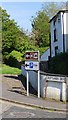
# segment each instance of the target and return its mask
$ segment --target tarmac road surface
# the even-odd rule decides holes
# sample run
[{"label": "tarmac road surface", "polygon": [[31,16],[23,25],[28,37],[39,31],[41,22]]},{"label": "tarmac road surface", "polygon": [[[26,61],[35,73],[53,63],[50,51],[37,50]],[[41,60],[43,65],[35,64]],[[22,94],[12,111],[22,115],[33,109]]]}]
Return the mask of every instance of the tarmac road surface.
[{"label": "tarmac road surface", "polygon": [[[37,108],[28,107],[24,105],[19,105],[14,103],[2,101],[0,99],[0,106],[1,112],[0,113],[0,117],[4,118],[66,118],[66,113],[63,112],[53,111],[44,110]],[[8,119],[4,119],[6,120]]]}]

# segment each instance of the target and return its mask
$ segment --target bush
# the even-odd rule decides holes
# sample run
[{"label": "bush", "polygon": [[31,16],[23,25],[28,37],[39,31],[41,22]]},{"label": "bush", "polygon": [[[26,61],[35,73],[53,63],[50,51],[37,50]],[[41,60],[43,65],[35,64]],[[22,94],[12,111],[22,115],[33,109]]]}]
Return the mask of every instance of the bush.
[{"label": "bush", "polygon": [[22,61],[23,60],[22,55],[23,54],[17,51],[13,50],[7,57],[5,60],[5,63],[13,67],[20,67],[20,65],[19,65]]},{"label": "bush", "polygon": [[60,54],[52,58],[51,59],[49,62],[49,72],[59,74],[63,74],[68,75],[68,53],[60,53]]},{"label": "bush", "polygon": [[18,61],[20,61],[18,62],[22,61],[22,53],[21,53],[17,51],[13,50],[9,55],[9,56],[14,58]]}]

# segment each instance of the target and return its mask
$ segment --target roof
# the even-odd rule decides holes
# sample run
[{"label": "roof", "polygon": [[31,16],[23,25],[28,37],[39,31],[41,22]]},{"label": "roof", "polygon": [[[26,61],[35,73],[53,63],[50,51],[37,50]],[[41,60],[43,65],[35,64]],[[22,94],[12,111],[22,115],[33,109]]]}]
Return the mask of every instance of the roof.
[{"label": "roof", "polygon": [[64,12],[62,13],[68,12],[68,3],[63,9],[56,13],[56,15],[51,18],[49,22],[50,22],[55,18],[57,17],[60,12]]}]

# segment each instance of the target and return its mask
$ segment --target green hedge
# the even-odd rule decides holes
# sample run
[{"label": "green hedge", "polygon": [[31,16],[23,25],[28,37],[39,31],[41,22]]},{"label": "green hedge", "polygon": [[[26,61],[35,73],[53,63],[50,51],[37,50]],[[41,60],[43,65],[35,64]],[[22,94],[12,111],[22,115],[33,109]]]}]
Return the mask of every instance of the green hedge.
[{"label": "green hedge", "polygon": [[49,68],[49,72],[52,73],[61,74],[68,75],[68,53],[61,53],[56,56],[50,59],[52,60],[49,61],[49,66],[48,64]]}]

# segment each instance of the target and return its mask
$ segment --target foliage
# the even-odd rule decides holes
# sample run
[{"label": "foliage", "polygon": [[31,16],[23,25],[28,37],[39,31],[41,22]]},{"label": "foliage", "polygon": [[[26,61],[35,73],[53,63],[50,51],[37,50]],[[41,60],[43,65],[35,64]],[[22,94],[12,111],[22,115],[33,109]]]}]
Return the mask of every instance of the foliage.
[{"label": "foliage", "polygon": [[46,46],[48,47],[41,47],[37,49],[40,51],[40,55],[41,55],[50,47]]},{"label": "foliage", "polygon": [[49,34],[50,30],[49,23],[49,17],[47,17],[45,13],[43,12],[45,11],[40,11],[37,13],[37,17],[34,18],[33,16],[32,21],[32,28],[33,38],[35,42],[35,45],[38,45],[40,47],[44,47],[49,46]]},{"label": "foliage", "polygon": [[22,53],[21,53],[17,51],[14,50],[8,55],[14,57],[15,58],[19,61],[23,60],[22,59]]},{"label": "foliage", "polygon": [[34,41],[35,45],[38,45],[40,47],[45,47],[49,46],[50,36],[49,38],[50,32],[50,23],[49,22],[50,18],[52,18],[61,8],[62,10],[62,7],[66,4],[62,3],[61,4],[54,2],[45,2],[42,7],[42,10],[41,10],[36,13],[36,17],[32,17],[32,22],[31,20],[32,24],[32,38]]},{"label": "foliage", "polygon": [[[2,44],[2,11],[0,6],[0,50],[1,52]],[[0,59],[1,59],[1,58],[0,57]]]},{"label": "foliage", "polygon": [[65,3],[63,2],[46,2],[44,3],[42,8],[45,13],[50,19],[60,10],[65,6]]},{"label": "foliage", "polygon": [[21,67],[19,65],[22,61],[23,60],[22,55],[23,54],[17,51],[13,50],[10,54],[9,52],[9,55],[6,55],[5,62],[7,64],[14,67]]},{"label": "foliage", "polygon": [[8,66],[9,65],[2,64],[2,69],[0,69],[0,74],[18,74],[16,75],[21,74],[21,70],[20,69]]},{"label": "foliage", "polygon": [[56,56],[52,58],[51,59],[49,63],[49,72],[59,74],[67,74],[68,76],[68,53],[62,53],[60,54],[59,54]]},{"label": "foliage", "polygon": [[16,24],[14,20],[10,20],[10,15],[7,14],[6,10],[3,10],[2,8],[2,52],[4,60],[5,60],[6,56],[7,58],[9,54],[14,50],[18,51],[23,54],[21,55],[23,56],[25,52],[29,47],[29,38],[23,30],[18,27],[20,26],[17,26],[17,22]]},{"label": "foliage", "polygon": [[25,56],[25,52],[28,50],[32,51],[33,49],[34,51],[39,49],[41,53],[42,54],[45,50],[43,48],[39,48],[39,47],[36,43],[36,46],[32,38],[25,34],[27,33],[18,27],[20,26],[17,26],[17,22],[16,24],[14,20],[10,20],[10,15],[7,14],[6,10],[4,10],[0,8],[2,11],[2,47],[3,61],[7,64],[12,65],[10,66],[15,66],[15,68],[18,63],[20,58],[21,61],[24,60]]}]

